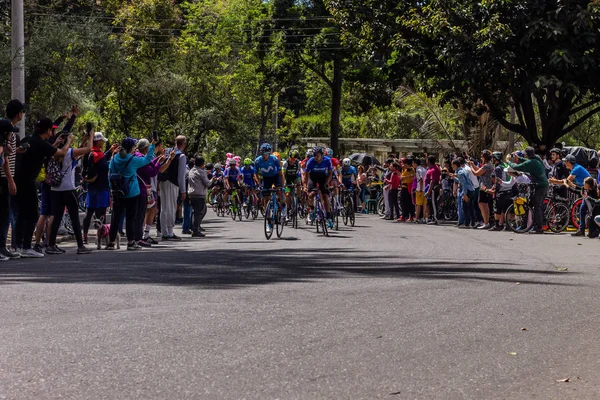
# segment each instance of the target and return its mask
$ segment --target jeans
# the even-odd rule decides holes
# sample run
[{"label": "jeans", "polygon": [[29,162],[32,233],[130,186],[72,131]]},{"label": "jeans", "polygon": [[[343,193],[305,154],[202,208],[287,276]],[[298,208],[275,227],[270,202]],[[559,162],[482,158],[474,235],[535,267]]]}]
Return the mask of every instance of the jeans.
[{"label": "jeans", "polygon": [[143,238],[145,223],[145,217],[147,209],[147,197],[145,193],[143,193],[137,196],[137,201],[135,217],[134,237],[135,241],[141,241]]},{"label": "jeans", "polygon": [[113,201],[113,207],[109,237],[110,244],[115,242],[118,229],[118,223],[121,219],[122,215],[126,215],[126,235],[129,243],[133,242],[135,237],[136,212],[138,201],[137,195],[136,197],[121,199]]},{"label": "jeans", "polygon": [[475,191],[467,191],[466,194],[468,201],[461,197],[462,208],[463,206],[464,222],[467,227],[475,223],[475,210],[473,206],[476,202],[475,195]]},{"label": "jeans", "polygon": [[465,211],[463,207],[463,203],[462,199],[463,193],[459,191],[457,194],[457,202],[456,200],[457,205],[458,221],[458,225],[464,225],[465,223]]},{"label": "jeans", "polygon": [[579,231],[581,232],[585,232],[586,228],[586,218],[588,211],[588,209],[586,201],[582,201],[582,203],[580,209],[580,224]]},{"label": "jeans", "polygon": [[398,204],[398,196],[399,190],[397,189],[390,189],[388,195],[389,197],[388,202],[390,205],[390,210],[389,215],[392,220],[395,216],[399,218],[400,216],[400,208]]},{"label": "jeans", "polygon": [[[536,187],[530,201],[533,209],[534,229],[538,231],[542,231],[544,226],[543,219],[543,203],[547,193],[549,187]],[[585,225],[585,222],[582,223]]]},{"label": "jeans", "polygon": [[75,191],[52,191],[51,196],[52,196],[53,216],[54,216],[51,227],[50,236],[48,242],[49,246],[54,246],[56,243],[57,234],[63,217],[65,207],[67,208],[77,243],[79,247],[83,247],[83,240],[79,217],[78,201],[76,196]]},{"label": "jeans", "polygon": [[191,230],[192,226],[192,216],[193,208],[189,200],[190,199],[185,198],[187,199],[184,201],[182,206],[183,210],[183,218],[182,229],[183,231],[187,231]]},{"label": "jeans", "polygon": [[206,214],[207,210],[206,201],[206,197],[191,197],[190,200],[191,205],[194,211],[193,226],[193,230],[192,228],[193,233],[200,233],[201,224]]},{"label": "jeans", "polygon": [[39,217],[39,212],[37,190],[34,180],[30,182],[17,182],[17,192],[15,199],[18,206],[16,224],[14,232],[15,242],[16,246],[25,250],[31,249],[31,244],[37,221]]}]

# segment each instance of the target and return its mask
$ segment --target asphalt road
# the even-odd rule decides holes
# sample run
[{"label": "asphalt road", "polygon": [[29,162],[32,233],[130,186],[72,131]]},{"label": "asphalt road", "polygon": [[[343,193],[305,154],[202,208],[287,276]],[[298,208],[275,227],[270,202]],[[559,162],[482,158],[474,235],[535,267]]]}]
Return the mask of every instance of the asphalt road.
[{"label": "asphalt road", "polygon": [[75,256],[73,244],[65,246],[69,254],[37,260],[22,260],[0,264],[0,399],[374,399],[600,399],[600,319],[599,308],[600,241],[560,235],[535,236],[458,230],[449,226],[440,227],[393,224],[368,216],[357,219],[357,226],[324,238],[309,228],[284,230],[284,240],[265,241],[261,222],[233,222],[229,219],[217,219],[209,212],[207,239],[164,244],[138,252],[98,252],[90,256]]}]

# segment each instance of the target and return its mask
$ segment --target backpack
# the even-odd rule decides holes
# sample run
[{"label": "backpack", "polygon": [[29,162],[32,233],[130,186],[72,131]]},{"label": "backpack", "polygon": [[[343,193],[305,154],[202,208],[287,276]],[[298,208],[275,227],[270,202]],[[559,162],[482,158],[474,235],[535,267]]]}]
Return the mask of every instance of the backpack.
[{"label": "backpack", "polygon": [[82,176],[84,181],[88,183],[92,183],[96,181],[98,174],[97,167],[93,160],[94,160],[92,151],[85,160],[84,158]]},{"label": "backpack", "polygon": [[[119,200],[127,197],[130,191],[129,187],[129,183],[133,177],[127,178],[123,175],[123,173],[133,158],[133,155],[127,162],[121,171],[122,172],[110,171],[109,178],[113,200]],[[114,167],[114,162],[112,166]]]},{"label": "backpack", "polygon": [[[58,187],[60,186],[65,175],[69,172],[68,168],[63,171],[63,161],[64,159],[60,161],[53,157],[51,157],[47,163],[46,168],[46,173],[45,182],[52,187]],[[75,159],[71,168],[73,168],[76,163]],[[72,152],[71,155],[72,158]]]},{"label": "backpack", "polygon": [[[178,171],[179,159],[182,154],[182,153],[176,155],[174,159],[171,162],[171,163],[165,172],[159,172],[158,176],[157,177],[158,182],[165,182],[169,181],[170,174],[173,168]],[[170,154],[171,149],[167,149],[164,154]]]}]

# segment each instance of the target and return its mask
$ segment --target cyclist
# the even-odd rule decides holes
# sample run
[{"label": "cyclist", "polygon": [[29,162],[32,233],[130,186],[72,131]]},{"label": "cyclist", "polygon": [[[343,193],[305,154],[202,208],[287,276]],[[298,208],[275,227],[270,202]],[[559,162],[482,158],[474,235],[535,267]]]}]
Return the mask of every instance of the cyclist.
[{"label": "cyclist", "polygon": [[256,170],[253,165],[253,161],[249,158],[245,158],[244,161],[244,166],[241,170],[243,177],[243,183],[246,188],[244,195],[244,202],[246,197],[246,196],[250,195],[255,189],[259,182],[256,179]]},{"label": "cyclist", "polygon": [[[306,172],[304,181],[307,185],[309,192],[309,198],[313,199],[315,195],[313,191],[318,187],[324,201],[330,227],[334,225],[331,219],[331,212],[329,194],[329,190],[328,189],[333,176],[333,166],[329,157],[324,156],[324,151],[322,147],[315,147],[314,152],[314,157],[309,160],[306,165]],[[310,214],[309,212],[308,221],[310,224]],[[312,202],[309,200],[309,208]]]},{"label": "cyclist", "polygon": [[224,185],[226,190],[223,195],[224,201],[226,205],[228,202],[228,197],[230,193],[234,190],[240,189],[239,182],[243,176],[241,170],[237,166],[237,161],[233,158],[229,160],[229,166],[225,170],[223,175],[224,181]]},{"label": "cyclist", "polygon": [[339,176],[339,181],[347,190],[352,190],[355,184],[358,175],[357,171],[355,167],[351,165],[351,161],[349,157],[342,160],[342,167]]},{"label": "cyclist", "polygon": [[[260,179],[259,174],[262,176],[262,180],[263,192],[262,192],[264,208],[266,211],[270,195],[269,190],[274,186],[280,190],[284,181],[283,171],[279,159],[271,153],[272,149],[271,145],[268,143],[263,143],[260,148],[261,155],[257,157],[254,163],[256,171],[256,178]],[[283,195],[280,193],[281,204],[284,204],[283,209],[283,215],[287,215],[287,210]],[[272,229],[272,225],[268,223],[267,230],[269,233]]]},{"label": "cyclist", "polygon": [[332,179],[330,184],[333,189],[334,196],[338,196],[339,192],[338,185],[339,187],[339,181],[338,172],[340,163],[338,159],[333,156],[333,150],[330,148],[325,148],[324,151],[324,156],[330,158],[333,169]]},{"label": "cyclist", "polygon": [[301,180],[300,177],[300,166],[299,153],[297,149],[290,151],[288,160],[284,163],[282,168],[285,179],[286,190],[285,192],[287,208],[289,210],[291,206],[291,194],[292,188],[286,187],[289,186],[296,185],[296,193],[298,198],[300,198],[300,190],[299,185]]},{"label": "cyclist", "polygon": [[211,180],[212,179],[213,180],[212,191],[213,198],[211,203],[214,203],[214,200],[223,188],[224,183],[223,182],[223,178],[222,165],[219,163],[215,164],[214,163],[214,167]]}]

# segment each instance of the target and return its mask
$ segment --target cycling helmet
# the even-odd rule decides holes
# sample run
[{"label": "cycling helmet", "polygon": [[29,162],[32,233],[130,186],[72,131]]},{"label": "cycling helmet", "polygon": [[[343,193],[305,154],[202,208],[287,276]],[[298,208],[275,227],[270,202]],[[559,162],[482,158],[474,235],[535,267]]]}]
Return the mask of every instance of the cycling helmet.
[{"label": "cycling helmet", "polygon": [[233,166],[237,165],[237,161],[236,160],[232,158],[233,159],[230,159],[228,164],[231,166],[231,165],[235,165]]},{"label": "cycling helmet", "polygon": [[349,158],[344,158],[342,162],[343,166],[349,166],[347,167],[351,166],[351,159]]},{"label": "cycling helmet", "polygon": [[300,155],[298,150],[291,150],[289,153],[289,158],[292,159],[297,159],[301,156]]},{"label": "cycling helmet", "polygon": [[309,159],[314,157],[314,151],[312,150],[308,150],[306,154],[306,157],[309,158]]},{"label": "cycling helmet", "polygon": [[552,148],[550,151],[550,153],[555,153],[559,155],[562,155],[562,150],[558,148]]},{"label": "cycling helmet", "polygon": [[244,165],[248,166],[253,164],[253,162],[250,158],[246,158],[245,160],[244,158]]},{"label": "cycling helmet", "polygon": [[273,155],[274,156],[280,161],[282,160],[281,156],[279,152],[274,152]]},{"label": "cycling helmet", "polygon": [[314,147],[313,151],[314,155],[315,155],[319,154],[324,155],[324,149],[321,147],[319,146],[315,146],[317,147]]},{"label": "cycling helmet", "polygon": [[214,165],[214,169],[222,169],[222,165],[219,163],[218,163]]},{"label": "cycling helmet", "polygon": [[260,152],[263,153],[270,153],[272,152],[272,148],[270,144],[268,143],[263,143],[260,148]]},{"label": "cycling helmet", "polygon": [[493,158],[499,161],[502,161],[502,158],[503,156],[501,152],[493,152],[492,155]]}]

